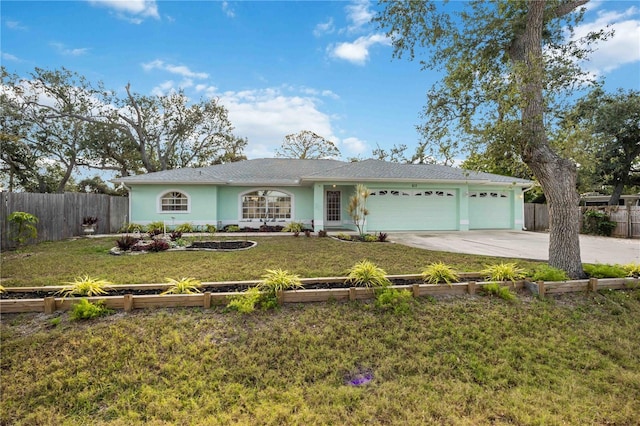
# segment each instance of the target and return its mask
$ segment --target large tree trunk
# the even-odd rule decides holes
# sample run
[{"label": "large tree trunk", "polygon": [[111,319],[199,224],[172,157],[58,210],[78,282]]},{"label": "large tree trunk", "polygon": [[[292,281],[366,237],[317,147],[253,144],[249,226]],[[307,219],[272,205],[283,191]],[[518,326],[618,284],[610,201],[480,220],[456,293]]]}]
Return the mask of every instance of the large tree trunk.
[{"label": "large tree trunk", "polygon": [[616,185],[612,194],[608,202],[608,205],[619,205],[620,196],[622,195],[623,190],[625,186],[625,182],[620,180],[619,180]]},{"label": "large tree trunk", "polygon": [[581,261],[579,239],[579,212],[578,207],[579,199],[576,188],[577,174],[575,165],[569,160],[562,158],[552,151],[549,145],[544,124],[544,108],[543,91],[544,61],[542,51],[542,32],[544,27],[545,1],[529,0],[525,29],[514,40],[509,52],[517,68],[524,66],[524,72],[520,76],[524,103],[522,109],[522,144],[523,158],[541,184],[545,194],[549,208],[550,222],[549,265],[565,270],[571,278],[581,278],[584,274]]},{"label": "large tree trunk", "polygon": [[527,159],[527,163],[542,186],[547,202],[549,210],[549,265],[566,271],[571,278],[583,278],[584,274],[581,261],[579,234],[580,219],[579,198],[576,188],[577,175],[575,166],[571,161],[559,157],[550,150],[542,148],[534,150]]}]

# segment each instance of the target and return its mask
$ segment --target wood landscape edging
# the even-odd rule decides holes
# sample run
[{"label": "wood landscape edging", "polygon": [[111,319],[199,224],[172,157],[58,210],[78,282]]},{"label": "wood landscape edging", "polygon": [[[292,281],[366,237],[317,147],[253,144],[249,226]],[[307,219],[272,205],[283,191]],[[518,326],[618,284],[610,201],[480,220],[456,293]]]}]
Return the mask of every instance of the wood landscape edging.
[{"label": "wood landscape edging", "polygon": [[[81,299],[86,299],[92,302],[104,301],[105,307],[129,312],[134,309],[182,307],[201,307],[207,309],[213,306],[223,306],[227,304],[230,296],[238,296],[243,292],[206,292],[195,294],[140,295],[128,294],[113,296],[71,297],[66,298],[53,296],[29,299],[0,299],[0,314],[32,312],[43,312],[47,314],[68,310]],[[593,292],[605,289],[615,289],[640,288],[640,280],[636,278],[624,278],[602,279],[592,278],[588,280],[580,280],[556,282],[532,282],[528,281],[500,282],[501,285],[517,289],[526,288],[534,294],[543,297],[548,294],[575,292]],[[286,290],[278,293],[278,303],[300,303],[355,300],[367,300],[375,297],[375,289],[363,287],[349,287],[351,288]],[[468,281],[460,283],[447,284],[421,284],[395,285],[390,288],[410,290],[414,297],[474,294],[489,282]],[[166,290],[171,284],[139,284],[124,286],[116,286],[117,290],[138,289]],[[47,287],[13,287],[4,289],[8,292],[43,291],[57,291],[64,286],[49,286]],[[303,283],[345,282],[346,276],[302,279]],[[258,283],[258,280],[209,283],[202,283],[208,286],[228,286],[232,283],[249,287]],[[389,279],[421,279],[420,275],[389,275]],[[468,272],[467,276],[479,276]]]}]

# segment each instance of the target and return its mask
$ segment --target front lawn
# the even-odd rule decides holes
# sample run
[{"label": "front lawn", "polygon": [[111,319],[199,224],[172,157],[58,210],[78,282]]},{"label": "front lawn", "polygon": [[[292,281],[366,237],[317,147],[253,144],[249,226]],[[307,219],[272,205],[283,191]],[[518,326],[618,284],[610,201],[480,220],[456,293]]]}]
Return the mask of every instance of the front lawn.
[{"label": "front lawn", "polygon": [[484,297],[447,298],[442,300],[422,299],[404,316],[380,311],[368,302],[287,305],[275,311],[259,311],[247,316],[220,310],[183,309],[123,312],[88,322],[71,322],[68,313],[4,315],[0,327],[0,424],[60,425],[281,424],[525,425],[623,425],[640,424],[640,340],[637,333],[640,316],[640,290],[564,296],[542,301],[524,295],[518,304]]},{"label": "front lawn", "polygon": [[205,282],[214,281],[247,280],[259,279],[266,269],[281,268],[304,277],[343,276],[350,267],[360,260],[368,259],[392,274],[420,273],[424,267],[433,262],[442,261],[459,271],[478,271],[488,264],[504,261],[515,261],[524,268],[532,267],[540,262],[430,251],[389,243],[354,243],[337,241],[329,238],[307,237],[295,237],[289,235],[273,237],[252,237],[259,243],[256,247],[245,251],[229,252],[209,252],[201,251],[152,253],[140,255],[112,256],[108,252],[115,244],[116,236],[105,238],[84,238],[66,241],[43,243],[25,248],[17,252],[5,252],[1,253],[2,271],[2,286],[26,286],[59,285],[85,275],[107,280],[116,284],[161,283],[170,278],[192,277]]}]

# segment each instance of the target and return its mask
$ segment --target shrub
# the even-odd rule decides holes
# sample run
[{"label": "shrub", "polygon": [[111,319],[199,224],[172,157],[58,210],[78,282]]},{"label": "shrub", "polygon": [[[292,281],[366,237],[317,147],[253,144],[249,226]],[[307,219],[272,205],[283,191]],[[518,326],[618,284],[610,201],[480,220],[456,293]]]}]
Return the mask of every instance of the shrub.
[{"label": "shrub", "polygon": [[206,224],[205,227],[205,232],[212,234],[215,234],[217,230],[216,226],[211,224]]},{"label": "shrub", "polygon": [[415,302],[411,292],[405,289],[400,290],[389,287],[384,287],[377,292],[375,306],[383,310],[391,310],[396,314],[405,314],[410,312],[411,304]]},{"label": "shrub", "polygon": [[362,260],[354,265],[349,271],[347,278],[347,282],[351,282],[357,286],[372,287],[382,287],[390,285],[390,281],[386,278],[386,272],[381,268],[380,268],[373,263],[367,260]]},{"label": "shrub", "polygon": [[302,231],[304,227],[303,223],[299,222],[289,222],[282,230],[282,232],[302,232]]},{"label": "shrub", "polygon": [[447,265],[442,262],[436,262],[432,263],[424,269],[422,273],[422,277],[424,281],[430,284],[439,284],[443,283],[450,284],[458,281],[458,276],[451,267]]},{"label": "shrub", "polygon": [[85,296],[89,297],[97,295],[107,294],[106,290],[112,284],[105,280],[95,279],[86,275],[83,277],[77,278],[72,282],[67,282],[64,284],[70,284],[57,292],[57,294],[61,294],[63,297],[72,296]]},{"label": "shrub", "polygon": [[224,231],[232,233],[233,232],[238,232],[240,231],[240,227],[237,225],[228,225],[224,227]]},{"label": "shrub", "polygon": [[182,234],[183,233],[190,233],[194,232],[194,228],[192,224],[193,223],[184,223],[179,225],[173,230]]},{"label": "shrub", "polygon": [[587,210],[583,216],[583,232],[587,234],[610,236],[617,225],[617,223],[610,220],[609,216],[605,213],[597,210]]},{"label": "shrub", "polygon": [[81,299],[76,303],[74,304],[71,312],[70,316],[72,320],[84,320],[93,319],[98,317],[107,315],[114,312],[104,306],[104,301],[99,301],[95,303],[91,303],[86,299]]},{"label": "shrub", "polygon": [[304,231],[305,237],[309,238],[311,235],[312,231],[308,229],[305,229]]},{"label": "shrub", "polygon": [[169,249],[170,248],[170,244],[166,241],[162,239],[156,239],[151,242],[144,247],[144,250],[151,252],[156,252],[165,251]]},{"label": "shrub", "polygon": [[241,313],[250,313],[254,311],[257,304],[260,302],[263,297],[263,295],[260,290],[256,287],[251,287],[244,292],[239,295],[230,296],[227,306],[228,310],[235,310]]},{"label": "shrub", "polygon": [[182,238],[182,233],[181,231],[173,230],[169,235],[170,240],[172,241],[176,241]]},{"label": "shrub", "polygon": [[145,226],[140,224],[132,223],[127,223],[120,228],[119,232],[122,233],[146,232]]},{"label": "shrub", "polygon": [[534,281],[564,281],[569,280],[569,277],[565,271],[557,268],[552,267],[548,265],[544,264],[536,267],[532,272],[531,279]]},{"label": "shrub", "polygon": [[0,285],[0,294],[2,294],[6,291],[5,290],[4,286]]},{"label": "shrub", "polygon": [[377,236],[378,242],[386,242],[388,237],[388,234],[383,232],[380,232]]},{"label": "shrub", "polygon": [[150,222],[146,227],[146,230],[149,235],[153,237],[154,236],[164,233],[165,229],[165,225],[164,222],[160,221]]},{"label": "shrub", "polygon": [[600,264],[585,264],[583,268],[585,272],[589,277],[598,278],[622,278],[627,276],[627,271],[622,267],[618,265]]},{"label": "shrub", "polygon": [[319,230],[321,231],[318,231],[318,237],[319,237],[323,238],[328,236],[327,231],[323,230]]},{"label": "shrub", "polygon": [[38,223],[38,218],[35,216],[26,212],[14,211],[6,218],[12,226],[11,239],[15,242],[18,247],[23,244],[28,240],[37,238],[37,229],[35,225]]},{"label": "shrub", "polygon": [[341,240],[348,241],[352,241],[352,237],[350,235],[342,233],[340,233],[336,235],[336,239],[337,238]]},{"label": "shrub", "polygon": [[515,281],[524,278],[524,270],[518,267],[516,263],[502,263],[495,265],[488,265],[480,272],[485,276],[487,281]]},{"label": "shrub", "polygon": [[116,244],[119,249],[125,251],[131,250],[134,246],[138,243],[139,239],[135,237],[128,235],[124,235],[122,236],[116,240]]},{"label": "shrub", "polygon": [[498,283],[490,283],[481,287],[481,292],[489,296],[495,296],[507,301],[513,301],[517,299],[517,296],[511,292],[509,288],[503,286]]},{"label": "shrub", "polygon": [[364,242],[376,242],[378,241],[378,237],[374,235],[367,234],[361,237]]},{"label": "shrub", "polygon": [[161,293],[161,295],[170,294],[191,294],[200,293],[199,289],[202,285],[200,281],[194,278],[182,278],[179,280],[169,278],[165,278],[171,286],[165,291]]},{"label": "shrub", "polygon": [[640,263],[630,263],[622,266],[625,271],[627,272],[627,276],[632,277],[636,277],[636,278],[640,277]]}]

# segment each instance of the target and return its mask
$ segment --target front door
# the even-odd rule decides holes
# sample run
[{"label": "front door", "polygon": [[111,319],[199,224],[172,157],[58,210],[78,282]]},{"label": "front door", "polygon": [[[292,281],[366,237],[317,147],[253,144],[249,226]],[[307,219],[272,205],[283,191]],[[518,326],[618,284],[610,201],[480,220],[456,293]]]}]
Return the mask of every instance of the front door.
[{"label": "front door", "polygon": [[326,191],[325,204],[325,226],[339,226],[342,224],[341,215],[341,191],[334,190]]}]

